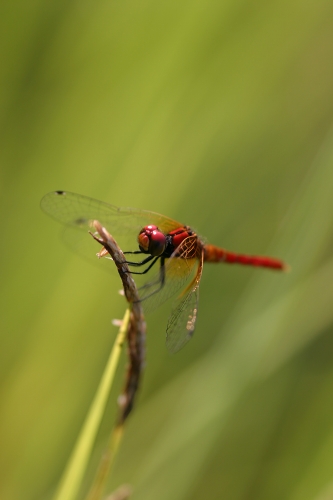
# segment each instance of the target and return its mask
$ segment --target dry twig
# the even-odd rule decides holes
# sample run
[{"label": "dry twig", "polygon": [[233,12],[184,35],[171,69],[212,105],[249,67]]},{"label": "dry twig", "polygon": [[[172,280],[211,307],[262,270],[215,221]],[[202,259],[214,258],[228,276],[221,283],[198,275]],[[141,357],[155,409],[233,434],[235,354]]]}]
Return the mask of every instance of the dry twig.
[{"label": "dry twig", "polygon": [[[144,365],[145,353],[145,347],[146,325],[142,308],[135,283],[131,275],[125,256],[113,238],[108,232],[98,221],[94,221],[93,226],[97,233],[93,234],[94,239],[100,243],[106,251],[112,258],[117,268],[124,287],[124,292],[127,300],[131,305],[130,321],[127,336],[129,361],[124,390],[118,401],[121,410],[118,423],[122,424],[126,419],[132,410]],[[105,255],[105,251],[102,250],[99,254],[100,258]]]}]

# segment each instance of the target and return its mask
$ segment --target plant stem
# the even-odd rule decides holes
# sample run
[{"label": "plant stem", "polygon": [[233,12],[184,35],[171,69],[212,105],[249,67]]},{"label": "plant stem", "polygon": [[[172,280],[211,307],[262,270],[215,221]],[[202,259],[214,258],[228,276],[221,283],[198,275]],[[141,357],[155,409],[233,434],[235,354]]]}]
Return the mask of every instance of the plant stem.
[{"label": "plant stem", "polygon": [[128,308],[125,313],[119,332],[114,343],[106,366],[96,393],[81,431],[74,449],[65,470],[56,494],[53,500],[73,500],[77,497],[87,466],[100,423],[104,413],[105,408],[112,385],[122,348],[128,328],[130,317],[130,308]]},{"label": "plant stem", "polygon": [[109,475],[110,470],[113,463],[119,447],[123,433],[125,425],[121,424],[114,427],[108,447],[105,453],[100,462],[98,470],[91,489],[86,498],[86,500],[100,500],[102,497],[106,481]]}]

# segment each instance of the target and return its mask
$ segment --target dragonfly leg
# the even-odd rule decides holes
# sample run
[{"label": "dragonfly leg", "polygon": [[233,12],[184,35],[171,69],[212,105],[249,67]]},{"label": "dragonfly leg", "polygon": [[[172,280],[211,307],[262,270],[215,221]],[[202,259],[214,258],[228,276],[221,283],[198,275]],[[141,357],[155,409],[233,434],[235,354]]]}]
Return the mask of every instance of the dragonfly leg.
[{"label": "dragonfly leg", "polygon": [[140,262],[136,262],[126,261],[127,264],[131,266],[138,267],[142,266],[149,262],[153,259],[154,259],[154,256],[149,255],[147,258]]},{"label": "dragonfly leg", "polygon": [[140,250],[136,250],[138,251],[128,251],[122,252],[125,254],[141,254],[145,253]]},{"label": "dragonfly leg", "polygon": [[[135,265],[139,266],[150,261],[152,259],[153,259],[152,263],[143,271],[142,272],[138,272],[130,271],[132,275],[133,274],[145,274],[150,270],[160,257],[160,256],[155,257],[151,256],[150,257],[146,259],[141,263],[134,263],[134,264]],[[127,264],[131,265],[134,265],[133,264],[129,263]]]}]

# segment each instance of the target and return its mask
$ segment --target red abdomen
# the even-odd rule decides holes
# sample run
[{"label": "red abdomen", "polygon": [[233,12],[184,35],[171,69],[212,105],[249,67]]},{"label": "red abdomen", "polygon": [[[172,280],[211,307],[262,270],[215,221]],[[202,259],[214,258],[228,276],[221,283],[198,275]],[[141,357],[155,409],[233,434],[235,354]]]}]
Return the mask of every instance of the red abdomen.
[{"label": "red abdomen", "polygon": [[248,265],[258,267],[265,267],[280,270],[287,270],[287,266],[280,260],[271,257],[261,256],[253,256],[241,254],[234,253],[215,246],[207,244],[208,245],[204,245],[204,261],[209,262],[216,262],[236,263],[244,265]]}]

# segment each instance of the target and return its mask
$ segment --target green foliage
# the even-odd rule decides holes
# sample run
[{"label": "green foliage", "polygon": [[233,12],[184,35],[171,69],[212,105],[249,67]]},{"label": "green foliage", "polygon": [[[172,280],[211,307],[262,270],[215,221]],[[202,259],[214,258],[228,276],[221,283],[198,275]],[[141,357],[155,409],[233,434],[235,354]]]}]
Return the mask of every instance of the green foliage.
[{"label": "green foliage", "polygon": [[[333,3],[323,0],[314,2],[70,2],[14,2],[3,8],[0,23],[4,41],[1,45],[1,211],[3,218],[1,253],[1,356],[0,497],[9,500],[51,499],[95,394],[116,334],[110,319],[123,316],[127,303],[116,293],[121,285],[117,273],[102,273],[67,250],[59,237],[60,227],[40,211],[38,203],[44,194],[55,189],[66,189],[122,206],[134,206],[163,213],[192,226],[210,242],[232,250],[281,257],[293,267],[288,274],[226,266],[204,266],[198,324],[194,339],[173,358],[166,351],[163,339],[170,303],[148,317],[147,364],[142,385],[108,488],[110,492],[123,482],[132,484],[134,500],[198,500],[204,498],[236,500],[325,500],[332,497],[333,423],[333,305],[333,138],[332,117]],[[116,399],[121,390],[126,359],[124,354],[79,499],[87,492],[116,416]]]}]

